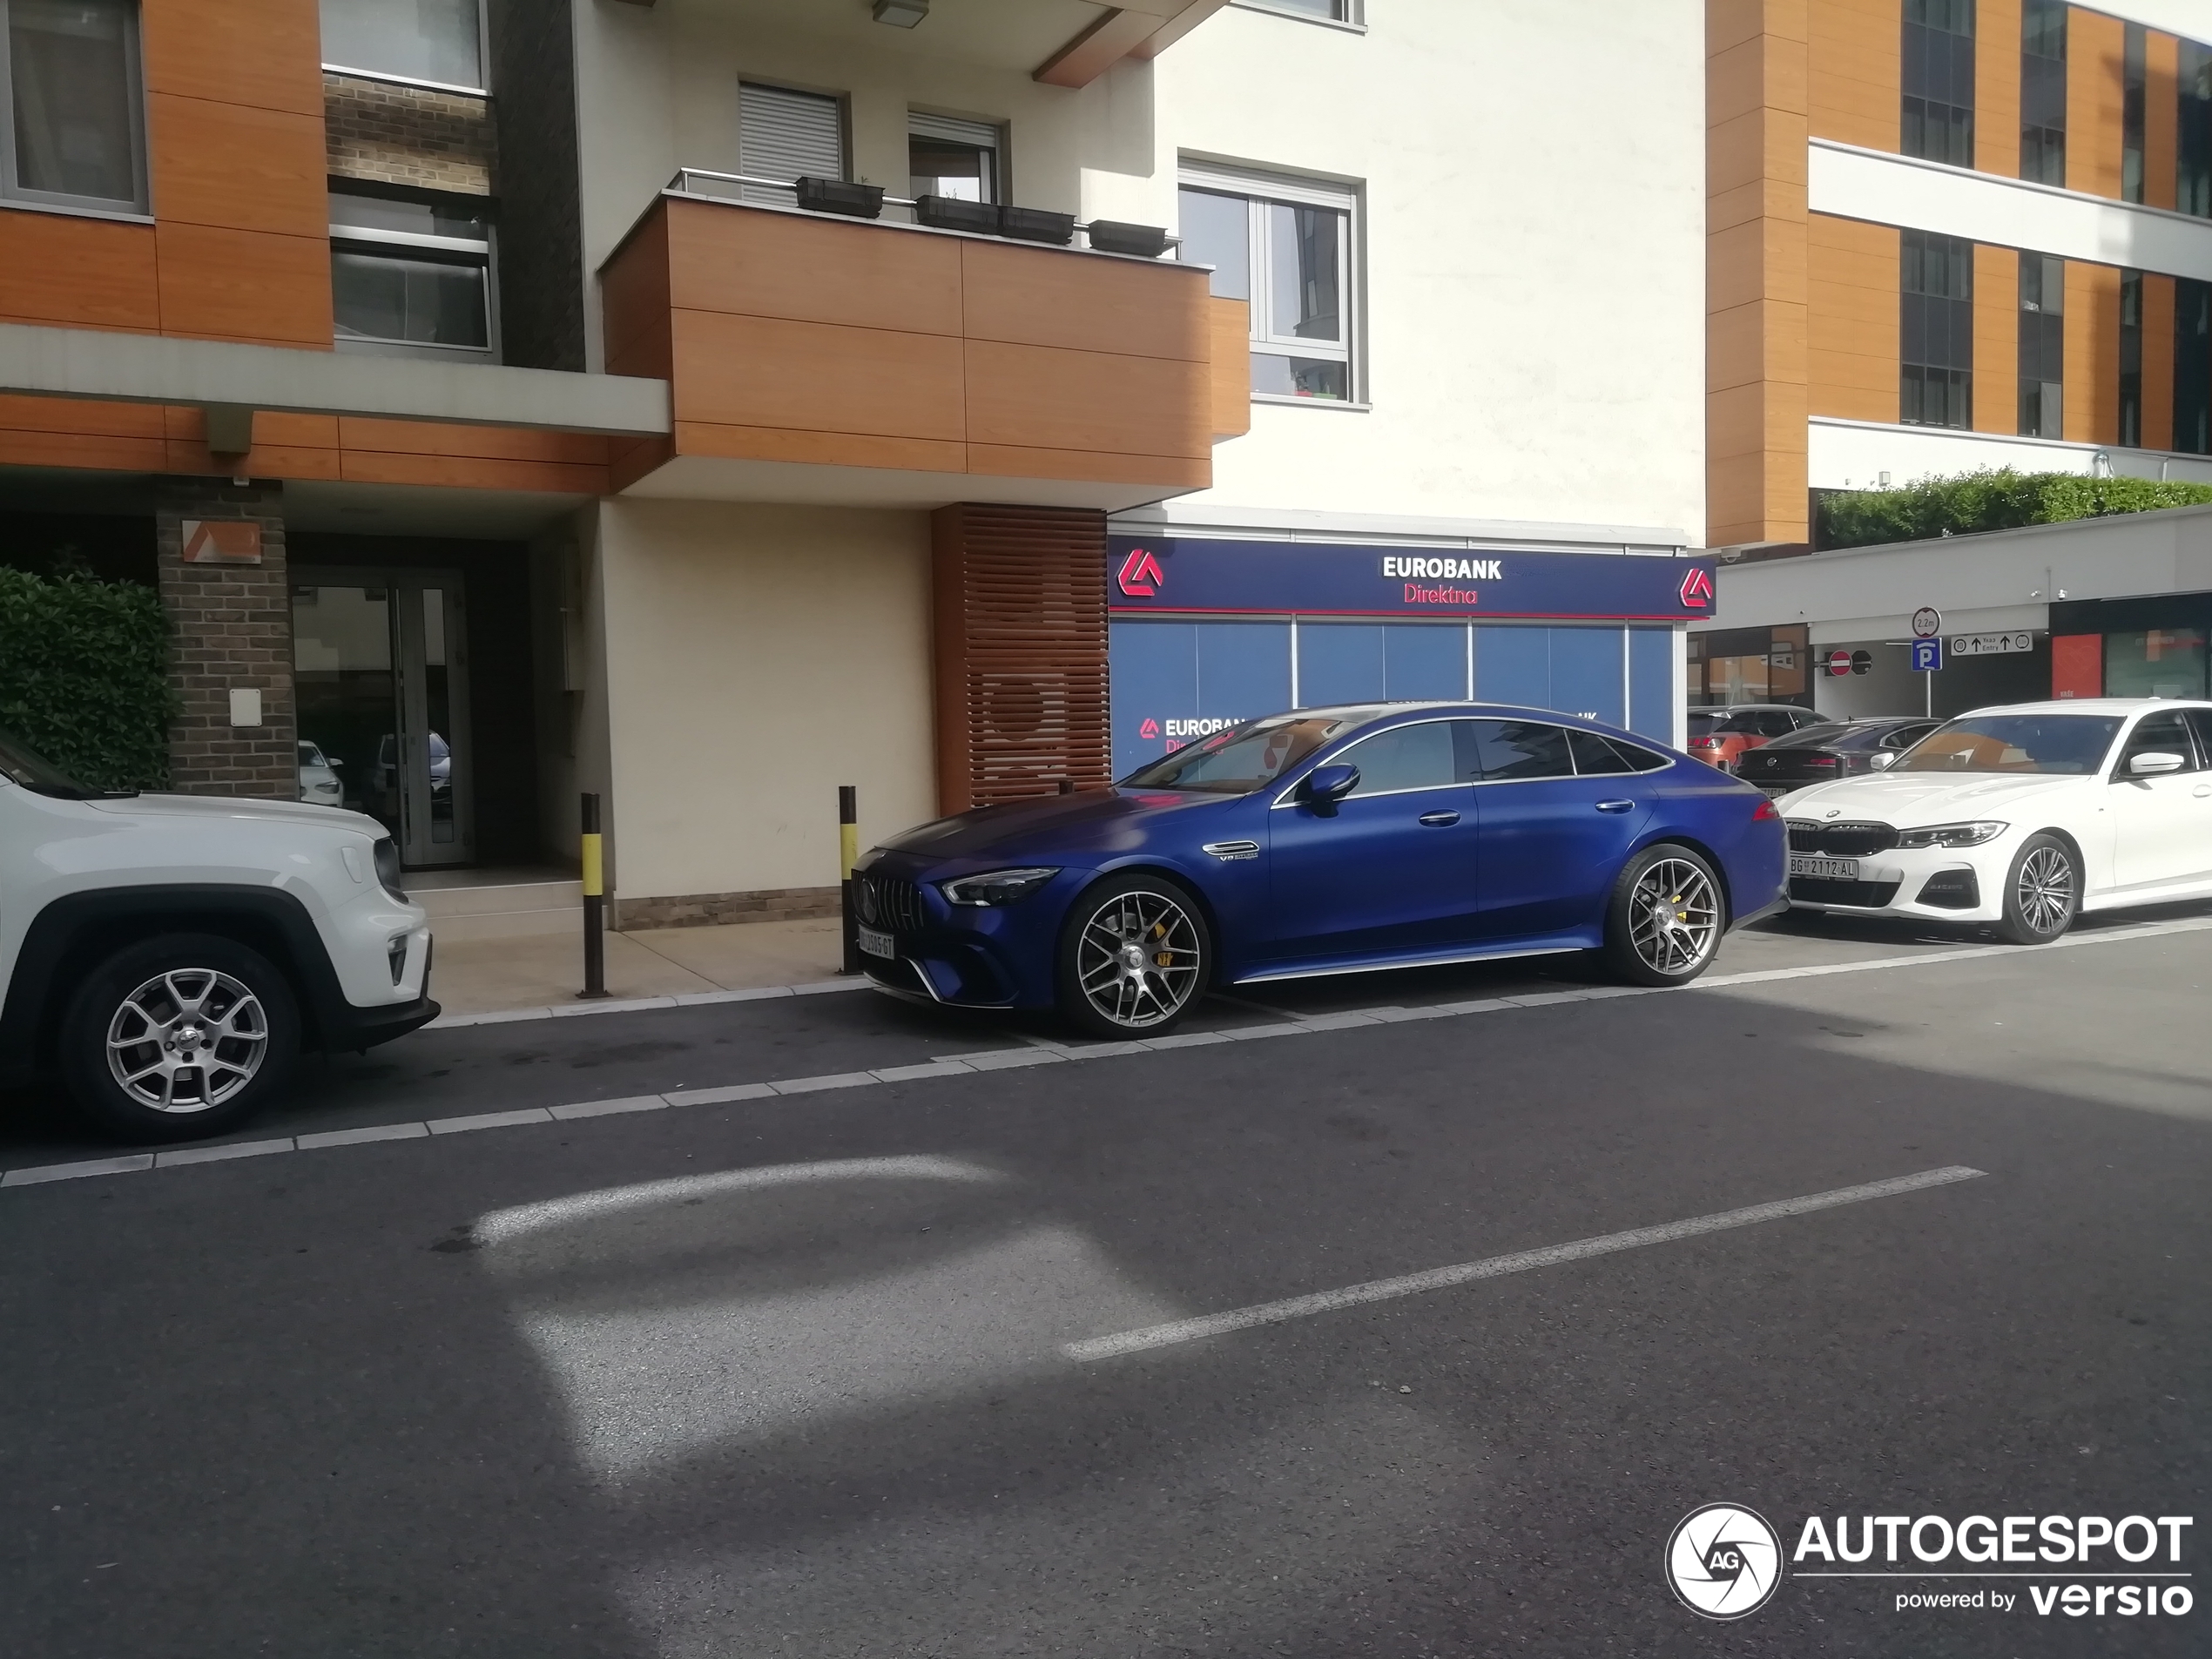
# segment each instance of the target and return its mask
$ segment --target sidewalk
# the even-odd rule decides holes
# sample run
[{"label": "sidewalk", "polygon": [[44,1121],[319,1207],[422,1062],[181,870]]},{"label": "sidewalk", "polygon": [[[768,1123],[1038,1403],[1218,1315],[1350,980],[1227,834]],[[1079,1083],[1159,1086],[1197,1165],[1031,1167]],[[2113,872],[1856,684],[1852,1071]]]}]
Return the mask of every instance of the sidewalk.
[{"label": "sidewalk", "polygon": [[[609,933],[605,939],[605,980],[611,998],[622,999],[756,988],[831,980],[841,966],[839,923],[833,919]],[[583,984],[581,932],[436,942],[430,991],[448,1015],[483,1014],[569,1004]]]}]

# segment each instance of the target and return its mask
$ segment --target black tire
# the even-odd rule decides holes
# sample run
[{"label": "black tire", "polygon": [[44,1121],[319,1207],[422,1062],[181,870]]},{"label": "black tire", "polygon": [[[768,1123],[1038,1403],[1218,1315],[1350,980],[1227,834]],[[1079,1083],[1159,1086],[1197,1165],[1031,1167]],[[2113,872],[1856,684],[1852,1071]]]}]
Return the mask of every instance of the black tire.
[{"label": "black tire", "polygon": [[206,934],[171,934],[119,950],[91,971],[69,1000],[60,1030],[60,1062],[71,1096],[85,1116],[109,1135],[138,1143],[187,1140],[220,1134],[239,1124],[285,1089],[297,1058],[300,1035],[296,998],[286,975],[260,954],[231,939]]},{"label": "black tire", "polygon": [[2003,899],[2003,914],[1997,929],[2000,936],[2014,944],[2034,945],[2054,941],[2068,930],[2080,912],[2081,878],[2079,860],[2063,839],[2040,832],[2025,840],[2006,873]]},{"label": "black tire", "polygon": [[1059,1011],[1068,1022],[1086,1035],[1113,1040],[1163,1035],[1180,1022],[1208,988],[1214,965],[1213,942],[1203,911],[1189,892],[1165,879],[1137,873],[1108,878],[1082,894],[1067,913],[1055,954],[1055,983]]},{"label": "black tire", "polygon": [[1727,928],[1726,904],[1720,880],[1705,857],[1679,844],[1662,843],[1645,848],[1628,861],[1617,878],[1607,906],[1603,955],[1613,974],[1630,984],[1652,987],[1683,985],[1696,979],[1710,965]]}]

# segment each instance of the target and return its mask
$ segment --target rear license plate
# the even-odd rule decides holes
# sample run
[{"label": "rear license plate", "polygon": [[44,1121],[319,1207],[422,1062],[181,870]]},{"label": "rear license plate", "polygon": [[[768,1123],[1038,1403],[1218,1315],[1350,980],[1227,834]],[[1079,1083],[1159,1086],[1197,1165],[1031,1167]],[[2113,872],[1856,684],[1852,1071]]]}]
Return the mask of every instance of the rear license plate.
[{"label": "rear license plate", "polygon": [[1859,878],[1859,861],[1856,860],[1793,855],[1789,860],[1790,875],[1818,879],[1857,881]]},{"label": "rear license plate", "polygon": [[1763,792],[1770,799],[1778,799],[1789,793],[1793,792],[1797,786],[1793,785],[1770,785],[1761,786]]},{"label": "rear license plate", "polygon": [[864,953],[887,960],[896,960],[895,941],[892,935],[864,927],[856,928],[858,947]]}]

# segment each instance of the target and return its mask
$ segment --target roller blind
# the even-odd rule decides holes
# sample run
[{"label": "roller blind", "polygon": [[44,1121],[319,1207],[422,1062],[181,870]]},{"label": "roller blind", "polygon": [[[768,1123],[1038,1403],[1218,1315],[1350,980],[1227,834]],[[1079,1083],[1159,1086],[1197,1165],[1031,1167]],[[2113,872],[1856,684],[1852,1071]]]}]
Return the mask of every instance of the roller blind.
[{"label": "roller blind", "polygon": [[[841,179],[846,176],[841,105],[836,98],[743,82],[740,86],[740,170],[747,175],[789,180],[803,175]],[[754,185],[743,186],[743,199],[771,205],[791,206],[790,192]]]}]

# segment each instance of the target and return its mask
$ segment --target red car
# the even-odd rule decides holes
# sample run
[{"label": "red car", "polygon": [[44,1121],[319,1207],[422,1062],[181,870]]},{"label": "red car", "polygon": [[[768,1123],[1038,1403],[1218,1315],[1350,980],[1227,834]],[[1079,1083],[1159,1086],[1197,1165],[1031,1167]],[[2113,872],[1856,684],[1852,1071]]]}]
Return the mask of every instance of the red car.
[{"label": "red car", "polygon": [[1687,752],[1725,772],[1735,771],[1737,759],[1747,751],[1810,726],[1831,723],[1806,708],[1781,705],[1743,705],[1689,710]]}]

